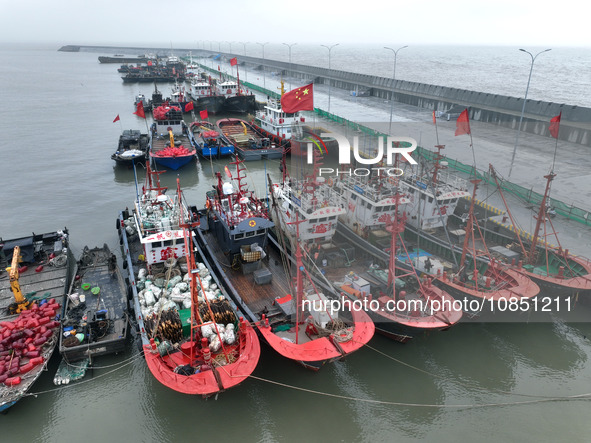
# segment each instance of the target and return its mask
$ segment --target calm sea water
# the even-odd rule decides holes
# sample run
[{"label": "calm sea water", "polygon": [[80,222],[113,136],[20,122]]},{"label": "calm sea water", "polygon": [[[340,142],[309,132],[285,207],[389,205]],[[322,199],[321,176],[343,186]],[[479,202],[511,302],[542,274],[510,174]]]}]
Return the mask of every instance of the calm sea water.
[{"label": "calm sea water", "polygon": [[[591,404],[586,400],[551,402],[547,399],[591,393],[591,324],[567,324],[557,315],[552,323],[508,324],[462,324],[446,332],[419,337],[405,346],[377,336],[368,347],[314,375],[264,348],[255,378],[217,398],[206,401],[176,393],[157,384],[131,342],[125,355],[102,358],[82,382],[59,388],[52,385],[57,360],[32,390],[40,395],[26,398],[1,418],[2,441],[136,441],[155,442],[211,439],[215,441],[439,441],[589,441]],[[123,84],[113,65],[100,65],[93,53],[62,53],[53,48],[0,48],[3,67],[0,72],[2,136],[0,140],[2,195],[1,237],[7,238],[68,227],[75,255],[86,245],[106,244],[119,253],[115,222],[119,210],[131,204],[136,194],[132,171],[116,168],[110,158],[122,128],[145,129],[144,122],[132,115],[134,96],[141,91],[149,95],[150,88]],[[516,57],[507,48],[424,48],[400,51],[396,77],[519,96],[527,80],[527,59],[515,64]],[[538,58],[529,97],[589,106],[589,92],[582,69],[589,69],[590,51],[564,49]],[[188,201],[201,205],[212,182],[212,169],[223,168],[223,164],[202,163],[162,177],[166,185],[174,187],[178,175]],[[337,47],[333,52],[333,67],[341,69],[360,69],[358,48]],[[265,172],[278,179],[277,163],[247,163],[252,182],[263,193]],[[375,49],[375,62],[366,57],[367,71],[389,76],[386,55]],[[324,54],[320,50],[310,56],[297,53],[301,48],[295,45],[291,60],[306,63]],[[267,58],[286,50],[267,46]],[[306,390],[300,390],[272,383],[281,383]],[[119,114],[122,124],[111,122]]]}]

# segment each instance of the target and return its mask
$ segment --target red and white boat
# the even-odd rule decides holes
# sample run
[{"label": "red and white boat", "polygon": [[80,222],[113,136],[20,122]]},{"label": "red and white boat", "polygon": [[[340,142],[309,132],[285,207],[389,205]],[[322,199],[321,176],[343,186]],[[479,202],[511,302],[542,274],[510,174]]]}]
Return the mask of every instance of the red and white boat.
[{"label": "red and white boat", "polygon": [[152,374],[160,383],[178,392],[206,397],[217,394],[237,385],[247,379],[256,367],[260,354],[260,345],[255,331],[228,297],[216,276],[210,270],[210,265],[194,239],[193,229],[199,224],[194,208],[190,208],[184,203],[177,178],[177,195],[173,198],[165,194],[166,188],[159,186],[158,173],[148,169],[146,184],[136,202],[133,214],[122,210],[118,225],[128,270],[134,309],[146,362]]}]

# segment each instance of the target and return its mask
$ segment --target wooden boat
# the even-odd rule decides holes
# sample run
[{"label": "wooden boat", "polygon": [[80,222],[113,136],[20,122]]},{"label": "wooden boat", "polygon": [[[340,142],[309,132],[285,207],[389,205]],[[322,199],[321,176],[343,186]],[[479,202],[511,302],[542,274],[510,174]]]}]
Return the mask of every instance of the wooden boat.
[{"label": "wooden boat", "polygon": [[[178,181],[176,199],[165,195],[166,188],[161,187],[158,178],[159,172],[152,171],[148,165],[147,179],[143,194],[137,199],[132,215],[126,210],[121,212],[117,224],[125,257],[134,315],[147,365],[154,377],[162,384],[179,392],[207,397],[236,386],[248,378],[256,366],[260,355],[260,347],[256,333],[250,324],[245,321],[241,312],[226,294],[204,255],[194,240],[191,230],[198,222],[194,215],[196,210],[183,202]],[[163,289],[173,282],[177,282],[171,290]],[[146,280],[147,275],[157,276],[152,280]],[[154,298],[158,293],[158,303]]]},{"label": "wooden boat", "polygon": [[59,340],[58,336],[60,331],[58,319],[61,315],[65,297],[74,273],[74,260],[70,251],[68,241],[68,230],[64,230],[12,239],[0,240],[0,412],[4,412],[22,398],[46,369],[50,358]]},{"label": "wooden boat", "polygon": [[154,122],[151,127],[151,131],[150,148],[149,153],[151,161],[166,168],[176,170],[192,162],[196,157],[196,150],[191,139],[192,135],[183,120],[181,109],[175,106],[168,106],[162,105],[153,109]]},{"label": "wooden boat", "polygon": [[[307,368],[317,370],[325,363],[338,360],[357,350],[370,340],[375,328],[365,313],[353,311],[351,321],[344,318],[337,312],[333,312],[325,308],[329,300],[312,285],[304,287],[302,256],[296,252],[296,272],[292,270],[289,262],[278,248],[268,247],[269,231],[275,224],[270,220],[265,204],[246,188],[241,162],[236,161],[236,191],[231,182],[222,182],[221,174],[217,174],[218,184],[215,190],[207,193],[207,225],[202,225],[198,233],[198,239],[216,266],[218,272],[236,303],[242,307],[261,335],[272,348],[285,357],[295,361]],[[288,271],[296,275],[296,289],[291,289]],[[304,309],[304,300],[318,304]]]},{"label": "wooden boat", "polygon": [[221,134],[213,123],[206,121],[196,121],[190,124],[190,129],[193,135],[193,143],[199,155],[204,158],[216,158],[223,157],[234,154],[234,147],[226,137]]},{"label": "wooden boat", "polygon": [[65,302],[59,345],[60,354],[66,362],[73,362],[86,358],[93,358],[98,356],[122,352],[125,348],[126,341],[129,334],[127,308],[127,289],[117,263],[117,259],[106,244],[101,248],[90,249],[85,245],[79,260],[76,274]]},{"label": "wooden boat", "polygon": [[144,163],[148,154],[149,144],[149,138],[148,134],[143,134],[138,130],[124,130],[120,136],[116,151],[110,157],[119,164],[131,166],[134,163]]},{"label": "wooden boat", "polygon": [[243,120],[232,118],[226,118],[217,121],[217,125],[220,130],[230,141],[234,145],[236,152],[243,161],[274,159],[279,159],[283,156],[284,146],[274,144],[270,139],[266,137],[250,123]]}]

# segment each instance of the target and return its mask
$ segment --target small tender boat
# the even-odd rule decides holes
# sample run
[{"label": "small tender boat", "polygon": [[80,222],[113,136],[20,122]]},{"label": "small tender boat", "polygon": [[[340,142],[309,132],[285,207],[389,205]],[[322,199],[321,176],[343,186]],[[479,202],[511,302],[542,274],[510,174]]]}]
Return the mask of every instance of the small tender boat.
[{"label": "small tender boat", "polygon": [[124,130],[120,136],[116,151],[110,157],[119,164],[131,166],[134,163],[141,163],[145,162],[149,147],[149,138],[148,134],[143,134],[138,130]]}]

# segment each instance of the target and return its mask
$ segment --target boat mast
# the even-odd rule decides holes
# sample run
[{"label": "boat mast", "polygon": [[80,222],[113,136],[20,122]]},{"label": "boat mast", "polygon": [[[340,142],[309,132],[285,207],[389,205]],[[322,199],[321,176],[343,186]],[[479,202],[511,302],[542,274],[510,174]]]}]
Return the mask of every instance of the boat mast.
[{"label": "boat mast", "polygon": [[474,280],[476,285],[476,289],[478,289],[476,266],[477,266],[476,254],[476,250],[473,225],[474,211],[474,207],[476,196],[476,192],[478,185],[481,181],[480,179],[474,179],[469,182],[474,183],[474,187],[471,202],[464,240],[462,255],[460,263],[460,273],[465,267],[465,261],[467,253],[468,245],[470,238],[472,239],[472,246],[473,250],[472,253],[474,269]]},{"label": "boat mast", "polygon": [[546,202],[548,195],[550,187],[551,182],[557,174],[551,173],[543,177],[547,179],[547,182],[543,198],[541,202],[540,207],[537,218],[535,230],[533,236],[532,243],[530,249],[529,263],[533,265],[536,261],[536,248],[539,236],[539,231],[543,220],[545,225],[546,211]]}]

